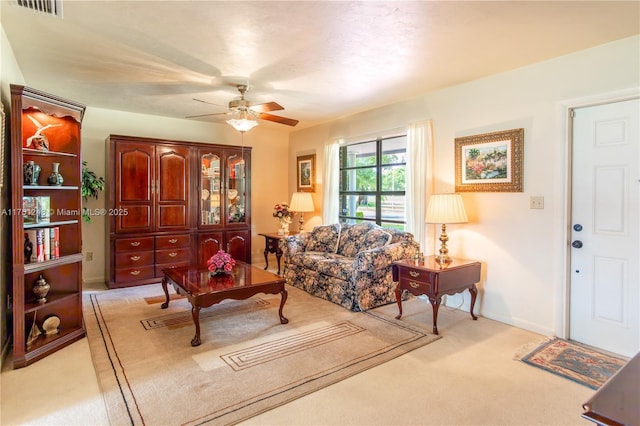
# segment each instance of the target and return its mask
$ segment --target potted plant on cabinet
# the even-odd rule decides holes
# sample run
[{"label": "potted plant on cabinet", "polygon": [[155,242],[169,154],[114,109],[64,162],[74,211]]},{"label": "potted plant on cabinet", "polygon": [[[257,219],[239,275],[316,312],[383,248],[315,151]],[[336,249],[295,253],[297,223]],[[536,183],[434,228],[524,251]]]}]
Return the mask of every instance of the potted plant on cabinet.
[{"label": "potted plant on cabinet", "polygon": [[[87,202],[90,197],[98,199],[100,191],[104,190],[104,180],[102,177],[98,177],[95,173],[88,168],[86,161],[82,161],[82,180],[81,193],[83,201]],[[87,208],[83,206],[82,211],[82,215],[85,222],[90,223],[91,221],[91,216],[89,213]]]}]

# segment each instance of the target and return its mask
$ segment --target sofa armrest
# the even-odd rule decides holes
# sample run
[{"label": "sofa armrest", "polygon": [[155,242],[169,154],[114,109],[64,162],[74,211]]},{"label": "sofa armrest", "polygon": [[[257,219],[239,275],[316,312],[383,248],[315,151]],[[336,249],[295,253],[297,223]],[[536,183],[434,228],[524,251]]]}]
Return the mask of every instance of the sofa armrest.
[{"label": "sofa armrest", "polygon": [[300,252],[304,252],[311,235],[310,233],[301,233],[299,234],[292,235],[284,238],[279,241],[279,244],[284,256],[285,260],[289,257],[295,254]]},{"label": "sofa armrest", "polygon": [[383,247],[379,248],[362,251],[355,256],[354,267],[355,272],[372,271],[386,268],[391,266],[394,261],[411,258],[420,251],[419,244],[414,241],[409,242],[401,242],[387,245]]}]

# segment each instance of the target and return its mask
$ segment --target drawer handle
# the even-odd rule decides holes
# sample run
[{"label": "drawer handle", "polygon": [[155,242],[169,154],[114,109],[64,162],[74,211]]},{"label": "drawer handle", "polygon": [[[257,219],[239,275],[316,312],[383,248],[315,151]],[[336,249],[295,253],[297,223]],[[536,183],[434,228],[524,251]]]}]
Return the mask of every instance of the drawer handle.
[{"label": "drawer handle", "polygon": [[140,260],[141,257],[136,255],[137,256],[131,256],[130,258],[132,261],[136,261]]},{"label": "drawer handle", "polygon": [[134,242],[131,242],[130,245],[134,247],[138,247],[141,243],[138,241]]},{"label": "drawer handle", "polygon": [[178,240],[176,239],[171,239],[170,238],[169,243],[174,244],[178,242]]},{"label": "drawer handle", "polygon": [[171,256],[172,258],[177,256],[178,254],[177,252],[173,252],[169,254],[170,258]]},{"label": "drawer handle", "polygon": [[409,285],[413,288],[416,289],[420,287],[421,286],[417,283],[413,281],[409,281]]},{"label": "drawer handle", "polygon": [[140,271],[138,270],[134,270],[136,271],[131,271],[130,274],[136,276],[140,274]]},{"label": "drawer handle", "polygon": [[415,278],[419,276],[420,274],[419,272],[413,271],[409,271],[409,274],[413,277]]}]

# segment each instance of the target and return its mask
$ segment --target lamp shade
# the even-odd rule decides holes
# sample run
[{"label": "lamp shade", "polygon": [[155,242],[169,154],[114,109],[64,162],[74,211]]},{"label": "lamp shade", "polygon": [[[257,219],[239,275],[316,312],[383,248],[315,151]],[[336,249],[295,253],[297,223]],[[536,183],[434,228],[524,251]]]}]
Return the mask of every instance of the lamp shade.
[{"label": "lamp shade", "polygon": [[430,196],[427,208],[426,223],[446,224],[457,223],[466,223],[468,220],[462,199],[459,194],[451,193],[446,194],[435,194]]},{"label": "lamp shade", "polygon": [[289,207],[291,211],[298,212],[312,212],[315,210],[311,193],[300,192],[293,193]]},{"label": "lamp shade", "polygon": [[258,122],[253,119],[251,115],[246,111],[240,111],[237,118],[230,119],[226,121],[226,122],[240,132],[243,133],[249,130],[258,125]]}]

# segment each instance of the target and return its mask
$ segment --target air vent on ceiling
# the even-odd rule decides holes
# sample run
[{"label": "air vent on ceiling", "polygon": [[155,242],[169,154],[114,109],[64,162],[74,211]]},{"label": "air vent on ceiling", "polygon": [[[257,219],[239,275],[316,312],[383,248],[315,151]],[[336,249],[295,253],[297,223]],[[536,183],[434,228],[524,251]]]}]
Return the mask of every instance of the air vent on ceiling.
[{"label": "air vent on ceiling", "polygon": [[62,17],[62,0],[16,0],[17,5],[40,13],[48,14],[53,15],[58,17]]}]

